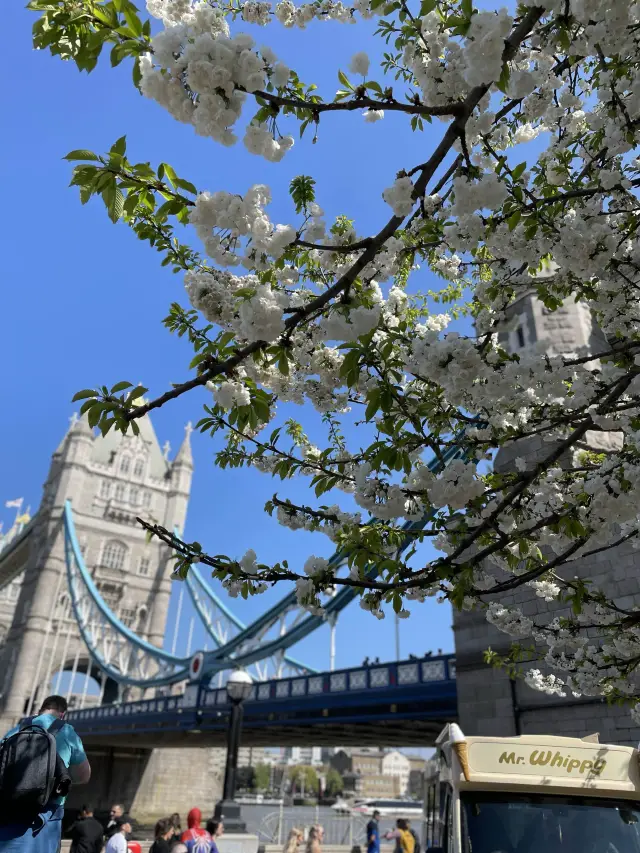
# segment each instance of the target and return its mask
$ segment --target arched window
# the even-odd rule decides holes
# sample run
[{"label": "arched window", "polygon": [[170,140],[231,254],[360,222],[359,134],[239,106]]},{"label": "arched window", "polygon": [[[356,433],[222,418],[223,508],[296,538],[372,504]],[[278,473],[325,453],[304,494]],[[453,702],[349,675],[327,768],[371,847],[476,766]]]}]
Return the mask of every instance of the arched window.
[{"label": "arched window", "polygon": [[132,486],[129,491],[129,501],[131,505],[136,506],[139,502],[139,492],[138,488]]},{"label": "arched window", "polygon": [[134,472],[135,477],[142,477],[144,472],[144,460],[139,458],[135,461]]},{"label": "arched window", "polygon": [[108,568],[117,569],[123,569],[127,552],[127,548],[123,543],[113,540],[105,544],[103,552],[102,565]]},{"label": "arched window", "polygon": [[141,605],[137,611],[137,630],[141,631],[145,629],[148,615],[148,610],[145,605]]},{"label": "arched window", "polygon": [[146,491],[143,494],[143,505],[148,508],[151,504],[151,493],[150,493]]},{"label": "arched window", "polygon": [[121,473],[125,474],[129,473],[131,466],[131,460],[129,456],[122,456],[120,463],[120,469]]},{"label": "arched window", "polygon": [[104,479],[101,481],[100,492],[100,496],[103,498],[109,498],[111,493],[111,481]]},{"label": "arched window", "polygon": [[115,491],[115,500],[121,502],[125,500],[125,494],[126,492],[125,485],[121,483],[117,483]]}]

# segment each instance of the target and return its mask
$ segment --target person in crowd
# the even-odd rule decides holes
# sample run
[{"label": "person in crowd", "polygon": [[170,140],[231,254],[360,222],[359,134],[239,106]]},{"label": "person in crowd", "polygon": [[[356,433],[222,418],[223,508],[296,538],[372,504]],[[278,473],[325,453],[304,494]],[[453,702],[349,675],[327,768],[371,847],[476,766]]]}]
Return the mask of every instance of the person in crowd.
[{"label": "person in crowd", "polygon": [[131,825],[126,817],[122,816],[115,819],[115,829],[107,842],[105,849],[105,853],[128,853],[126,835],[132,831]]},{"label": "person in crowd", "polygon": [[171,851],[180,841],[180,837],[182,833],[180,816],[177,812],[170,815],[170,820],[173,830],[173,835],[169,843]]},{"label": "person in crowd", "polygon": [[307,843],[306,853],[321,853],[321,847],[324,837],[324,830],[322,826],[318,825],[314,825],[310,827]]},{"label": "person in crowd", "polygon": [[95,819],[92,805],[84,804],[81,809],[80,816],[74,823],[71,829],[71,842],[70,853],[101,853],[103,844],[103,828],[99,821]]},{"label": "person in crowd", "polygon": [[298,828],[292,828],[290,832],[284,847],[283,853],[297,853],[299,846],[304,838],[304,834],[302,830]]},{"label": "person in crowd", "polygon": [[211,819],[206,822],[206,830],[210,837],[210,853],[219,853],[217,845],[217,839],[224,834],[224,824],[222,820],[218,821]]},{"label": "person in crowd", "polygon": [[174,836],[174,828],[170,818],[165,818],[158,821],[155,826],[154,835],[154,841],[148,853],[170,853],[171,848],[170,843]]},{"label": "person in crowd", "polygon": [[384,837],[389,840],[396,839],[396,853],[414,853],[415,843],[414,838],[409,830],[407,820],[399,817],[396,822],[396,829],[386,833]]},{"label": "person in crowd", "polygon": [[406,819],[407,829],[413,838],[414,842],[414,849],[413,853],[421,853],[421,849],[420,842],[418,835],[412,827],[410,819]]},{"label": "person in crowd", "polygon": [[[56,795],[33,820],[0,825],[0,853],[57,853],[60,845],[65,796]],[[58,695],[51,695],[44,700],[37,715],[31,720],[31,724],[47,730],[53,725],[57,752],[65,766],[73,784],[87,784],[91,775],[91,768],[86,756],[82,742],[72,725],[63,721],[68,706],[65,698]],[[17,725],[6,733],[5,739],[21,731]]]},{"label": "person in crowd", "polygon": [[368,823],[366,828],[367,842],[367,853],[380,853],[380,838],[379,821],[380,813],[377,809],[373,811],[372,818]]},{"label": "person in crowd", "polygon": [[201,827],[202,817],[202,813],[200,809],[194,806],[189,812],[187,818],[187,823],[188,829],[183,832],[180,839],[182,843],[186,843],[191,840],[193,841],[200,836],[208,836],[207,830]]},{"label": "person in crowd", "polygon": [[113,804],[109,813],[109,819],[104,828],[105,840],[108,840],[116,830],[117,821],[124,817],[124,806],[121,804]]}]

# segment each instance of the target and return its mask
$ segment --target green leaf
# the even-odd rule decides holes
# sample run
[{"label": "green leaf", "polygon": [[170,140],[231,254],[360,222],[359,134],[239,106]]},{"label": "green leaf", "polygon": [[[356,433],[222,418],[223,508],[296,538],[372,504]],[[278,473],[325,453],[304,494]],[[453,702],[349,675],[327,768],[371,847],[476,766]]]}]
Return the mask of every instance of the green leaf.
[{"label": "green leaf", "polygon": [[177,184],[177,176],[172,166],[166,163],[162,163],[161,165],[164,169],[164,172],[169,183],[175,188]]},{"label": "green leaf", "polygon": [[90,398],[96,398],[97,392],[93,389],[85,389],[78,392],[73,396],[72,401],[73,402]]},{"label": "green leaf", "polygon": [[377,411],[379,406],[381,392],[379,388],[376,388],[370,392],[368,396],[368,400],[365,412],[365,420],[370,421]]},{"label": "green leaf", "polygon": [[123,12],[126,23],[136,38],[140,37],[143,31],[141,21],[130,6],[127,6]]},{"label": "green leaf", "polygon": [[140,58],[138,57],[133,64],[132,75],[134,85],[140,90],[140,85],[142,77],[140,66]]},{"label": "green leaf", "polygon": [[517,181],[525,171],[527,167],[526,161],[521,163],[512,170],[512,180]]},{"label": "green leaf", "polygon": [[349,90],[354,91],[354,88],[344,73],[340,69],[338,72],[338,78],[341,84],[347,87]]},{"label": "green leaf", "polygon": [[111,394],[115,394],[128,388],[132,387],[132,383],[123,381],[114,385],[111,389]]},{"label": "green leaf", "polygon": [[180,178],[176,178],[175,182],[177,187],[195,195],[197,195],[197,189],[194,184],[184,179]]},{"label": "green leaf", "polygon": [[110,419],[104,419],[99,422],[99,427],[102,437],[105,437],[109,431],[115,423],[115,417]]},{"label": "green leaf", "polygon": [[315,181],[312,177],[304,175],[300,175],[293,178],[290,183],[289,190],[291,196],[295,204],[296,212],[300,213],[307,208],[308,205],[315,201],[315,190],[314,192]]},{"label": "green leaf", "polygon": [[110,185],[102,193],[107,209],[109,217],[113,223],[116,223],[122,215],[124,210],[124,196],[121,190],[117,187]]},{"label": "green leaf", "polygon": [[509,84],[510,74],[510,70],[509,66],[506,61],[503,66],[501,74],[499,79],[496,84],[499,90],[506,94],[507,89]]},{"label": "green leaf", "polygon": [[118,155],[124,156],[126,149],[126,135],[123,135],[116,141],[110,150],[110,153],[120,154]]},{"label": "green leaf", "polygon": [[473,13],[473,5],[472,0],[462,0],[461,6],[461,10],[464,16],[468,19],[470,19]]},{"label": "green leaf", "polygon": [[70,152],[62,159],[72,161],[76,160],[85,161],[87,160],[98,161],[100,160],[99,156],[95,154],[95,153],[85,149],[78,149]]},{"label": "green leaf", "polygon": [[148,389],[142,386],[137,386],[128,394],[127,402],[130,402],[142,396],[146,393]]}]

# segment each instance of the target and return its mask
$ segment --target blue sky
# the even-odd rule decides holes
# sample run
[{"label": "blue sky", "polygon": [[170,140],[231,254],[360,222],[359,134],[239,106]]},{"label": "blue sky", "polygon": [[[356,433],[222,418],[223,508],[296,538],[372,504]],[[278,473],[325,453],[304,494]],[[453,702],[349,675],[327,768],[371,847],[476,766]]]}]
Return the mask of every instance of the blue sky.
[{"label": "blue sky", "polygon": [[[176,123],[161,107],[141,97],[132,85],[128,63],[114,70],[104,60],[90,76],[31,47],[30,31],[35,15],[9,3],[7,27],[14,35],[6,45],[5,69],[14,69],[15,83],[3,88],[4,114],[12,122],[0,141],[0,164],[4,201],[0,211],[4,244],[4,289],[0,336],[4,368],[3,416],[0,420],[1,501],[21,496],[36,510],[51,455],[64,432],[74,408],[70,401],[76,390],[124,379],[145,384],[154,396],[187,377],[189,348],[166,332],[161,323],[173,299],[186,304],[182,280],[159,266],[157,254],[122,225],[112,226],[100,201],[81,207],[76,190],[68,187],[72,167],[61,158],[74,147],[103,151],[126,132],[131,160],[166,161],[201,189],[244,192],[253,182],[269,183],[275,196],[268,212],[275,222],[295,222],[286,189],[291,177],[304,172],[317,180],[317,197],[330,219],[341,212],[355,219],[359,234],[375,233],[390,213],[380,194],[393,181],[396,170],[424,161],[443,130],[438,121],[423,134],[412,134],[407,121],[392,114],[374,125],[365,124],[359,113],[323,117],[316,145],[308,134],[300,143],[296,126],[283,121],[281,129],[296,136],[296,147],[277,165],[249,155],[241,143],[229,150],[196,135],[190,127]],[[303,482],[282,484],[251,470],[220,471],[212,465],[216,442],[193,433],[195,471],[186,534],[212,552],[240,556],[251,546],[264,563],[285,558],[298,567],[310,553],[329,556],[332,544],[322,535],[287,531],[263,513],[263,504],[277,489],[280,495],[314,500]],[[266,43],[307,82],[315,81],[328,100],[338,88],[337,69],[346,70],[352,53],[365,48],[373,59],[385,46],[371,35],[374,27],[315,22],[305,31],[287,31],[275,24],[263,31],[238,23],[234,28],[252,31],[260,43]],[[355,604],[342,614],[337,631],[337,666],[357,666],[365,656],[392,659],[395,651],[393,618],[378,623]],[[453,650],[450,607],[430,602],[413,608],[413,617],[401,623],[401,656],[433,649]],[[153,421],[161,443],[169,438],[175,453],[188,420],[196,421],[209,394],[198,391],[155,413]],[[329,667],[329,635],[326,627],[295,648],[295,656],[318,668]],[[230,606],[247,622],[288,590],[284,586],[248,602],[232,601]],[[416,273],[414,286],[427,290],[436,282],[425,269]],[[185,651],[188,617],[178,637],[178,651]],[[203,644],[203,634],[196,629],[191,650]],[[1,510],[6,530],[13,511]],[[199,247],[194,233],[179,235]],[[176,595],[168,621],[175,622]],[[425,545],[420,558],[430,557]]]}]

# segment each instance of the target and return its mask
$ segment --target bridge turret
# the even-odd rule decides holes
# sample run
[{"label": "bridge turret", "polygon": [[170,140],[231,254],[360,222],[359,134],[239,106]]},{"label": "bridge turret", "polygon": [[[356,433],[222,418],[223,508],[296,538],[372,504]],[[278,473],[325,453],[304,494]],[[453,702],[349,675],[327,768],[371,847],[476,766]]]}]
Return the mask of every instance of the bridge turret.
[{"label": "bridge turret", "polygon": [[[505,736],[550,730],[567,735],[582,737],[594,728],[606,729],[608,739],[623,743],[638,743],[640,729],[624,718],[627,709],[604,712],[599,699],[585,704],[578,714],[572,703],[550,702],[547,696],[530,688],[520,679],[511,681],[505,671],[491,671],[484,661],[484,652],[488,647],[503,655],[510,646],[509,638],[489,624],[482,610],[454,611],[454,626],[457,663],[457,683],[460,723],[463,730],[473,734]],[[509,352],[519,354],[525,359],[535,351],[555,356],[565,354],[584,356],[606,352],[610,347],[588,306],[569,297],[557,310],[547,310],[533,288],[508,308],[506,325],[498,340]],[[563,570],[564,574],[591,580],[610,597],[630,608],[640,605],[640,558],[629,542],[614,549],[574,560]],[[532,468],[550,455],[554,446],[535,435],[503,446],[496,455],[494,466],[499,471],[512,471],[519,456]],[[529,587],[523,586],[512,593],[495,598],[503,605],[520,607],[525,616],[546,622],[563,612],[556,602],[542,599]],[[589,431],[577,446],[603,452],[616,452],[622,447],[622,433],[613,431]],[[486,570],[495,574],[495,566],[489,563]],[[571,465],[571,459],[566,457],[560,464]],[[589,363],[598,368],[598,360]]]},{"label": "bridge turret", "polygon": [[[555,356],[565,354],[575,354],[582,356],[604,352],[609,348],[606,337],[598,326],[590,309],[585,303],[567,299],[557,310],[548,310],[532,288],[511,305],[507,311],[507,329],[499,334],[499,342],[508,351],[525,357],[533,350]],[[513,467],[515,458],[520,457],[534,464],[549,454],[552,448],[539,437],[518,441],[500,449],[495,460],[495,470],[508,470]],[[579,446],[602,452],[620,450],[622,436],[618,433],[589,431]]]},{"label": "bridge turret", "polygon": [[183,533],[185,523],[194,466],[191,445],[191,438],[192,426],[189,422],[185,427],[185,435],[177,454],[170,468],[170,486],[166,508],[165,525],[168,529],[178,528]]}]

